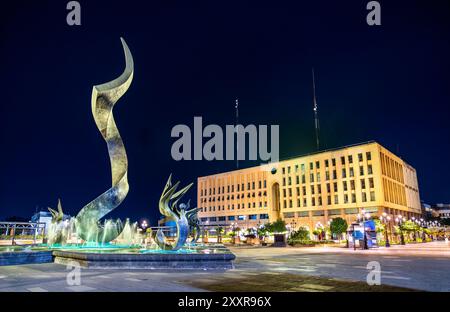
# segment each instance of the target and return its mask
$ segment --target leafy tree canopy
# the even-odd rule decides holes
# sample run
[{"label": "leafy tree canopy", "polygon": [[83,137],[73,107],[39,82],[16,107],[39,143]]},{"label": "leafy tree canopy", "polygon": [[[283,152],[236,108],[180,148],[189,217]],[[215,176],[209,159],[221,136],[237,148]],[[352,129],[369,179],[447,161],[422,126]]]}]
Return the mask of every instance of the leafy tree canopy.
[{"label": "leafy tree canopy", "polygon": [[341,234],[347,231],[348,227],[348,224],[346,220],[340,217],[337,217],[332,220],[330,224],[330,229],[331,233],[336,234]]},{"label": "leafy tree canopy", "polygon": [[276,222],[266,224],[266,226],[265,226],[268,231],[272,233],[282,233],[286,231],[286,224],[284,220],[278,219],[280,220],[274,221]]}]

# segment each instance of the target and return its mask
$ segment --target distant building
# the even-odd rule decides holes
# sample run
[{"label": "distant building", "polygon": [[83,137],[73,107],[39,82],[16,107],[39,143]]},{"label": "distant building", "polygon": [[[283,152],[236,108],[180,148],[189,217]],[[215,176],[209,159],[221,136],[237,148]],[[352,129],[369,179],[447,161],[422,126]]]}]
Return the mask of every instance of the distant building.
[{"label": "distant building", "polygon": [[430,207],[435,210],[437,213],[439,217],[439,218],[444,219],[450,218],[450,204],[446,204],[440,203],[439,204],[435,204]]},{"label": "distant building", "polygon": [[434,210],[430,207],[432,206],[422,201],[421,203],[422,215],[425,220],[428,220],[433,218],[433,212]]},{"label": "distant building", "polygon": [[[40,212],[36,212],[31,218],[30,222],[36,222],[45,223],[45,228],[44,232],[45,236],[47,234],[51,224],[52,216],[50,212],[48,211],[38,211]],[[63,220],[68,220],[72,217],[69,215],[64,214],[63,216]],[[40,230],[38,234],[42,234],[42,230]]]},{"label": "distant building", "polygon": [[364,210],[374,216],[378,216],[385,212],[392,216],[402,215],[408,218],[421,217],[422,213],[416,170],[402,159],[376,142],[369,142],[322,151],[281,161],[274,164],[243,169],[197,178],[199,217],[202,224],[216,225],[233,224],[243,229],[257,226],[268,221],[272,222],[281,218],[294,229],[304,225],[312,231],[319,222],[324,225],[333,218],[342,217],[350,224],[355,221],[356,217]]},{"label": "distant building", "polygon": [[[45,227],[43,230],[39,230],[39,233],[37,234],[42,234],[46,235],[47,234],[51,223],[52,217],[51,213],[47,211],[40,211],[36,213],[31,217],[31,222],[36,222],[45,223]],[[41,232],[44,231],[44,233]]]}]

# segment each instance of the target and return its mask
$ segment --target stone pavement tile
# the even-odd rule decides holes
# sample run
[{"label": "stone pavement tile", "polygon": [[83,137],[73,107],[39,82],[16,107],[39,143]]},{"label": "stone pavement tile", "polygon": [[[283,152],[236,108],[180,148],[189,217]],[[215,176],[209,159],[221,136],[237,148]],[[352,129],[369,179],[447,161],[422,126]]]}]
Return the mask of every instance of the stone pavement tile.
[{"label": "stone pavement tile", "polygon": [[76,292],[80,292],[93,291],[97,289],[92,287],[81,285],[77,285],[79,286],[74,286],[66,287],[66,289]]},{"label": "stone pavement tile", "polygon": [[140,282],[144,280],[137,279],[135,278],[124,278],[124,280],[136,282]]},{"label": "stone pavement tile", "polygon": [[362,269],[367,270],[367,267],[365,266],[352,266],[352,268]]},{"label": "stone pavement tile", "polygon": [[30,287],[32,288],[27,288],[28,291],[33,292],[47,292],[49,291],[45,289],[40,287]]},{"label": "stone pavement tile", "polygon": [[409,280],[412,278],[406,277],[396,276],[382,275],[382,279],[390,279],[405,280]]},{"label": "stone pavement tile", "polygon": [[313,267],[311,268],[290,268],[289,271],[305,272],[316,272],[317,270]]},{"label": "stone pavement tile", "polygon": [[304,288],[308,288],[316,290],[322,290],[326,291],[334,288],[333,286],[329,286],[314,284],[301,284],[300,286]]},{"label": "stone pavement tile", "polygon": [[49,275],[45,275],[39,274],[37,275],[32,275],[29,277],[36,279],[44,279],[51,278],[53,277]]},{"label": "stone pavement tile", "polygon": [[324,291],[312,289],[299,287],[293,287],[295,288],[290,288],[291,291],[300,292],[322,292]]}]

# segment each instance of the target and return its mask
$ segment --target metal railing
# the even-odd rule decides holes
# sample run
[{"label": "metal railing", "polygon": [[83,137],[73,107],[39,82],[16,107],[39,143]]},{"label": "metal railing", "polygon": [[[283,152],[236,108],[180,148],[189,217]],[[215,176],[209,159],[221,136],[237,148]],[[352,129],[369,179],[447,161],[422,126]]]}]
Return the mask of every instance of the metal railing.
[{"label": "metal railing", "polygon": [[3,229],[5,231],[6,237],[11,236],[11,245],[16,245],[16,241],[17,232],[19,231],[31,233],[33,237],[33,244],[37,244],[36,243],[37,236],[40,231],[43,234],[45,234],[46,223],[40,222],[0,222],[0,235]]}]

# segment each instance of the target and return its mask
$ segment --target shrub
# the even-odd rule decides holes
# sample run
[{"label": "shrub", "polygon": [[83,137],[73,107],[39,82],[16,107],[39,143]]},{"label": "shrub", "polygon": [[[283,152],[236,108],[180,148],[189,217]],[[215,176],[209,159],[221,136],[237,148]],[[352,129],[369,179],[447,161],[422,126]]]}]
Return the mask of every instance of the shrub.
[{"label": "shrub", "polygon": [[310,234],[308,230],[304,227],[300,227],[298,230],[291,233],[289,238],[293,240],[310,240]]},{"label": "shrub", "polygon": [[296,245],[314,245],[317,243],[311,240],[297,240],[289,238],[288,239],[287,241],[290,246]]}]

